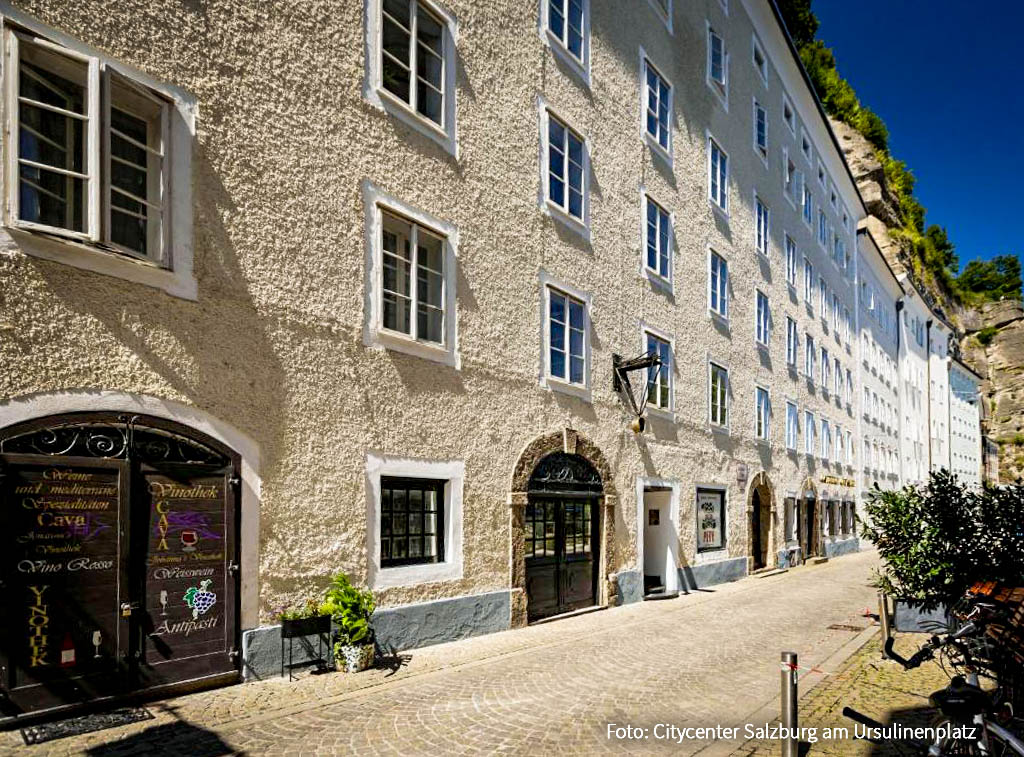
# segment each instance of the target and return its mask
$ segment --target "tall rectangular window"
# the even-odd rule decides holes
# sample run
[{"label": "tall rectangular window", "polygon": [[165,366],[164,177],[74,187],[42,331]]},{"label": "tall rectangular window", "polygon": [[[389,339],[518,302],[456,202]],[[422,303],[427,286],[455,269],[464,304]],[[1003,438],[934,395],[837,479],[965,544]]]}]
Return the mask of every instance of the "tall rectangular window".
[{"label": "tall rectangular window", "polygon": [[812,194],[805,181],[802,188],[802,215],[805,222],[809,227],[812,221],[813,203]]},{"label": "tall rectangular window", "polygon": [[548,28],[550,32],[565,48],[570,54],[582,63],[585,59],[585,6],[586,0],[548,0],[549,4],[548,21]]},{"label": "tall rectangular window", "polygon": [[795,288],[797,277],[797,251],[796,244],[790,236],[786,235],[785,239],[786,257],[786,280],[789,285]]},{"label": "tall rectangular window", "polygon": [[767,112],[756,100],[754,103],[754,144],[756,152],[763,158],[767,160],[768,151],[767,116]]},{"label": "tall rectangular window", "polygon": [[809,259],[805,255],[804,260],[804,300],[807,305],[812,305],[813,287],[813,266]]},{"label": "tall rectangular window", "polygon": [[836,293],[832,292],[831,301],[832,326],[834,334],[838,339],[840,330],[840,310],[839,299]]},{"label": "tall rectangular window", "polygon": [[809,333],[805,333],[805,376],[809,381],[813,382],[815,378],[816,356],[814,339]]},{"label": "tall rectangular window", "polygon": [[828,461],[830,458],[832,446],[831,430],[828,421],[822,418],[821,423],[821,437],[820,456],[824,461]]},{"label": "tall rectangular window", "polygon": [[406,103],[415,111],[442,127],[445,94],[444,90],[446,55],[444,44],[443,22],[417,0],[382,0],[381,13],[381,52],[382,84],[386,90]]},{"label": "tall rectangular window", "polygon": [[825,347],[821,347],[821,385],[824,392],[828,391],[830,387],[831,366],[828,351]]},{"label": "tall rectangular window", "polygon": [[786,319],[787,325],[787,350],[786,354],[787,364],[795,367],[797,363],[797,356],[799,345],[797,326],[796,321],[788,315]]},{"label": "tall rectangular window", "polygon": [[785,157],[784,190],[788,199],[795,204],[797,198],[796,194],[798,182],[798,173],[795,163],[787,156]]},{"label": "tall rectangular window", "polygon": [[768,390],[758,385],[755,389],[755,435],[758,440],[766,440],[769,438],[770,418],[771,411],[770,406],[770,396]]},{"label": "tall rectangular window", "polygon": [[755,296],[756,298],[756,341],[763,346],[768,347],[770,331],[770,316],[769,301],[767,295],[757,289]]},{"label": "tall rectangular window", "polygon": [[550,286],[548,290],[549,376],[577,385],[586,385],[586,308],[584,302]]},{"label": "tall rectangular window", "polygon": [[725,428],[728,424],[728,370],[722,366],[712,362],[709,366],[709,406],[710,424]]},{"label": "tall rectangular window", "polygon": [[827,308],[828,302],[826,281],[823,276],[819,275],[818,281],[819,291],[819,309],[821,317],[823,320],[827,319]]},{"label": "tall rectangular window", "polygon": [[445,322],[445,300],[444,239],[419,225],[382,210],[382,304],[383,328],[406,335],[418,341],[440,344],[444,344]]},{"label": "tall rectangular window", "polygon": [[765,256],[769,255],[769,211],[767,207],[760,198],[755,198],[756,214],[755,244],[757,252]]},{"label": "tall rectangular window", "polygon": [[548,200],[579,221],[584,221],[585,173],[585,144],[583,138],[548,111]]},{"label": "tall rectangular window", "polygon": [[834,392],[837,399],[841,399],[843,388],[843,379],[841,363],[838,357],[834,359],[834,370],[833,374],[834,380]]},{"label": "tall rectangular window", "polygon": [[671,241],[671,225],[669,213],[645,194],[646,212],[646,267],[664,279],[670,279]]},{"label": "tall rectangular window", "polygon": [[671,409],[672,370],[673,372],[671,346],[669,342],[647,331],[646,338],[647,353],[659,356],[661,363],[659,368],[648,368],[648,402],[651,406],[667,410]]},{"label": "tall rectangular window", "polygon": [[816,428],[815,417],[813,413],[809,411],[805,411],[804,421],[805,435],[805,453],[812,456],[815,452]]},{"label": "tall rectangular window", "polygon": [[671,94],[670,86],[649,61],[645,61],[646,103],[646,131],[664,150],[669,150],[670,142]]},{"label": "tall rectangular window", "polygon": [[852,371],[848,368],[846,370],[846,401],[848,404],[852,404],[854,397],[854,391]]},{"label": "tall rectangular window", "polygon": [[713,139],[709,139],[709,199],[717,206],[724,211],[728,212],[728,157]]},{"label": "tall rectangular window", "polygon": [[709,303],[711,311],[724,318],[728,318],[728,266],[724,258],[712,251],[709,258]]},{"label": "tall rectangular window", "polygon": [[819,244],[823,247],[827,247],[827,220],[823,209],[819,209],[818,214],[818,231],[817,236]]},{"label": "tall rectangular window", "polygon": [[381,477],[380,510],[380,545],[381,567],[440,562],[444,562],[444,490],[447,482],[427,479]]},{"label": "tall rectangular window", "polygon": [[786,406],[786,448],[794,451],[797,447],[798,439],[798,409],[795,403],[787,401]]},{"label": "tall rectangular window", "polygon": [[727,89],[728,63],[724,40],[714,30],[708,29],[708,73],[709,79],[723,97],[725,96]]}]

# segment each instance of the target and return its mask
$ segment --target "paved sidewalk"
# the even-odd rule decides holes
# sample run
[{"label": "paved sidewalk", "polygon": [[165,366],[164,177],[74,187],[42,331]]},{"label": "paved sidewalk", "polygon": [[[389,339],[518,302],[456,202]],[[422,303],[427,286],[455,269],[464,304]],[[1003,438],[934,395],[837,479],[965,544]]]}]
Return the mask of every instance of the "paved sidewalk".
[{"label": "paved sidewalk", "polygon": [[[808,668],[850,654],[867,622],[861,612],[876,600],[868,581],[878,555],[868,551],[778,575],[751,578],[665,601],[640,603],[407,653],[390,668],[353,675],[337,674],[246,684],[171,699],[149,705],[155,720],[25,748],[17,732],[0,733],[0,754],[231,754],[420,754],[652,752],[711,753],[728,745],[697,740],[679,744],[653,738],[653,725],[741,726],[753,716],[777,708],[780,649],[794,649]],[[645,728],[647,737],[635,740],[608,739],[608,722]]]}]

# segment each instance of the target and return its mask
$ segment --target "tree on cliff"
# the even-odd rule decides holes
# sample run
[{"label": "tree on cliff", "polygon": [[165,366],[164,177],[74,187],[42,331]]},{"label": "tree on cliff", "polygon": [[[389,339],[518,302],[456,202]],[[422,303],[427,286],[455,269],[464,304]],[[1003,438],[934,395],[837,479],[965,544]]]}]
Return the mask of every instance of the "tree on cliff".
[{"label": "tree on cliff", "polygon": [[1021,299],[1022,291],[1022,273],[1020,259],[1015,255],[999,255],[988,261],[974,260],[970,261],[958,279],[958,283],[964,292],[971,292],[985,299],[998,300],[1004,297]]}]

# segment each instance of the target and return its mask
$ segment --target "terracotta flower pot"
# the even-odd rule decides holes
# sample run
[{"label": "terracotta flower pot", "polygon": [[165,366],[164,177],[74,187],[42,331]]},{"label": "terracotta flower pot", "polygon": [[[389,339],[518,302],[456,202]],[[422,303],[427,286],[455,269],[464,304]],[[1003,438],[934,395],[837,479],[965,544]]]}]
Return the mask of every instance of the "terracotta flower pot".
[{"label": "terracotta flower pot", "polygon": [[343,646],[335,654],[336,669],[340,672],[360,672],[372,666],[374,662],[375,652],[374,644],[347,645]]}]

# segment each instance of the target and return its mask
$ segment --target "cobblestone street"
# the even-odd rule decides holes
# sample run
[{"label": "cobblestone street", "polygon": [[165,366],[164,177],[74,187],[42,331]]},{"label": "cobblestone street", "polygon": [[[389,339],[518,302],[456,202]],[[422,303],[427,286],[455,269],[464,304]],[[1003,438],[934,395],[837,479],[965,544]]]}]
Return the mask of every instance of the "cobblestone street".
[{"label": "cobblestone street", "polygon": [[[780,650],[797,650],[802,666],[834,672],[872,633],[863,609],[875,604],[875,591],[867,583],[878,556],[869,551],[781,574],[749,578],[671,600],[636,604],[407,653],[384,668],[357,675],[336,674],[252,683],[184,696],[148,705],[154,720],[25,748],[17,731],[0,734],[0,752],[26,754],[138,754],[209,755],[239,752],[250,754],[423,754],[651,752],[729,753],[742,745],[695,741],[680,745],[652,739],[608,740],[608,722],[651,729],[657,722],[683,726],[733,726],[774,719],[777,708]],[[815,690],[814,707],[826,707],[830,687],[845,679],[826,677],[827,685]],[[822,679],[819,673],[803,674],[801,691]],[[867,703],[864,710],[878,715],[878,709]],[[868,646],[865,659],[877,657]]]}]

